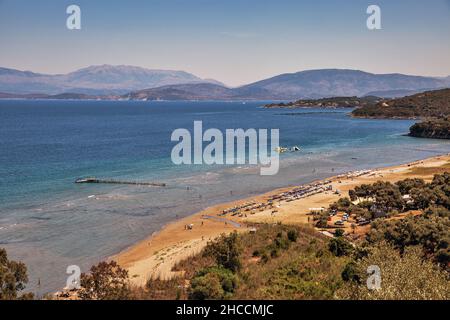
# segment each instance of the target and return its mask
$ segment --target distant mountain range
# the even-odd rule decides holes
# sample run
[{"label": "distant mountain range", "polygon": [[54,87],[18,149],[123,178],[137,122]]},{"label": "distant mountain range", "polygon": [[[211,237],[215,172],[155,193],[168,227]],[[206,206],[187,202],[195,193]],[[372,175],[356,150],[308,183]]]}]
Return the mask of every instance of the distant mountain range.
[{"label": "distant mountain range", "polygon": [[63,99],[122,99],[145,100],[279,100],[312,99],[327,97],[350,96],[363,96],[372,95],[382,97],[397,97],[424,91],[450,87],[450,77],[440,78],[394,74],[374,74],[356,70],[334,69],[312,70],[280,75],[236,88],[228,88],[216,80],[202,79],[192,74],[181,71],[153,70],[129,66],[117,66],[104,65],[88,67],[65,75],[48,75],[10,69],[0,68],[0,97],[35,98],[43,98],[46,94],[48,98]]},{"label": "distant mountain range", "polygon": [[102,65],[100,66],[92,66],[66,74],[52,75],[43,74],[4,68],[0,68],[0,92],[19,94],[60,94],[69,92],[92,95],[108,95],[113,94],[120,95],[132,91],[157,87],[167,85],[194,83],[209,83],[222,84],[214,80],[208,80],[202,79],[192,74],[182,71],[154,70],[130,66],[120,66]]},{"label": "distant mountain range", "polygon": [[240,89],[248,92],[252,92],[256,91],[262,93],[265,91],[278,98],[285,98],[289,99],[302,98],[312,98],[344,96],[363,96],[375,91],[382,96],[384,91],[401,90],[413,90],[432,89],[445,87],[449,85],[449,81],[445,79],[397,74],[374,74],[356,70],[334,69],[325,69],[323,70],[317,70],[305,71],[289,74],[284,74],[244,86]]}]

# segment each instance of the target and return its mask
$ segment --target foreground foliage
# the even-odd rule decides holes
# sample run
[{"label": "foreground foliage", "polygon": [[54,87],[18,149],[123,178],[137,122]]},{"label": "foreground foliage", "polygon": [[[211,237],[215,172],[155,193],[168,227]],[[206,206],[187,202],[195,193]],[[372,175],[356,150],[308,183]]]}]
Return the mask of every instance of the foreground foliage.
[{"label": "foreground foliage", "polygon": [[108,262],[102,262],[97,265],[92,267],[89,274],[81,274],[81,289],[78,294],[81,299],[86,300],[125,300],[131,298],[131,291],[128,278],[128,272],[120,267],[115,261]]},{"label": "foreground foliage", "polygon": [[[450,299],[450,282],[447,273],[428,260],[424,260],[420,247],[408,247],[402,254],[386,243],[380,243],[377,245],[369,248],[367,256],[355,261],[344,270],[343,277],[347,280],[347,284],[340,290],[338,296],[343,299],[360,300],[445,300]],[[369,290],[366,284],[370,279],[367,272],[370,266],[376,266],[380,269],[381,289]]]},{"label": "foreground foliage", "polygon": [[26,287],[27,281],[28,283],[27,269],[24,263],[11,260],[8,259],[7,253],[5,249],[0,248],[0,300],[32,299],[33,295],[29,293],[25,294],[20,294]]}]

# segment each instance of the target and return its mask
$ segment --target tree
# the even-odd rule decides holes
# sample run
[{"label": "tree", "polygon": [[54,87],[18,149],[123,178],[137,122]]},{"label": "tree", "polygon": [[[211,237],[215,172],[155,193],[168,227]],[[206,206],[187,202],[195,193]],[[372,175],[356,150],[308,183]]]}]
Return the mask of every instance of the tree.
[{"label": "tree", "polygon": [[338,238],[338,237],[342,237],[344,234],[344,230],[342,229],[336,229],[334,233],[334,236]]},{"label": "tree", "polygon": [[[417,247],[408,247],[403,255],[386,243],[381,243],[371,249],[367,257],[362,258],[347,268],[343,274],[343,279],[348,281],[342,290],[339,292],[338,297],[346,299],[359,300],[427,300],[433,299],[442,300],[446,300],[450,299],[450,283],[448,280],[448,274],[429,261],[422,258],[421,248]],[[381,288],[373,290],[368,289],[366,282],[368,275],[367,271],[370,266],[378,266],[380,271]],[[353,281],[356,279],[361,279],[361,281]]]},{"label": "tree", "polygon": [[217,300],[230,298],[235,291],[238,285],[238,281],[236,275],[231,270],[220,267],[211,267],[200,271],[192,280],[189,294],[189,298],[195,300],[203,300],[212,299]]},{"label": "tree", "polygon": [[289,240],[289,241],[294,242],[296,242],[298,238],[299,233],[298,232],[296,229],[292,229],[288,231],[287,236]]},{"label": "tree", "polygon": [[358,273],[358,271],[357,264],[353,261],[351,261],[345,266],[343,272],[342,270],[341,276],[344,281],[353,281],[357,283],[360,283],[360,277]]},{"label": "tree", "polygon": [[353,248],[353,246],[346,240],[342,237],[338,237],[330,240],[329,245],[329,251],[331,252],[336,256],[344,256],[348,255],[352,252]]},{"label": "tree", "polygon": [[81,287],[79,294],[80,298],[86,300],[126,300],[130,298],[131,292],[128,277],[128,271],[120,267],[114,260],[109,263],[105,262],[101,262],[96,266],[91,267],[90,273],[81,275]]},{"label": "tree", "polygon": [[20,292],[24,290],[28,281],[27,269],[24,263],[11,260],[8,259],[7,253],[5,249],[0,248],[0,300],[32,299],[33,295],[29,293],[20,295]]},{"label": "tree", "polygon": [[408,217],[402,220],[386,221],[375,221],[372,225],[371,231],[366,235],[366,239],[370,245],[385,241],[389,243],[402,252],[409,246],[414,246],[421,245],[426,255],[436,256],[439,251],[439,256],[438,260],[445,265],[445,258],[450,250],[449,246],[450,240],[448,229],[450,231],[450,219],[432,215],[430,216],[422,216]]},{"label": "tree", "polygon": [[221,235],[217,241],[211,242],[208,244],[204,251],[204,255],[214,257],[218,265],[230,270],[234,272],[238,271],[241,267],[240,255],[242,251],[239,241],[237,232],[232,232],[229,236]]},{"label": "tree", "polygon": [[396,184],[399,188],[399,190],[403,196],[404,195],[409,194],[412,189],[416,189],[418,188],[420,189],[425,187],[425,182],[423,179],[415,178],[411,179],[409,178],[396,182]]}]

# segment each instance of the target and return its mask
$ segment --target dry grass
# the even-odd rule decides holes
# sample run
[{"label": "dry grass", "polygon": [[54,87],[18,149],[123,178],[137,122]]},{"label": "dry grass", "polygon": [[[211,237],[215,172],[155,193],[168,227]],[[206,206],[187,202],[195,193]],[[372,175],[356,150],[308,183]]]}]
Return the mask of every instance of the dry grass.
[{"label": "dry grass", "polygon": [[[272,224],[256,224],[257,233],[243,233],[239,235],[239,244],[242,249],[241,259],[242,267],[238,273],[239,285],[232,299],[331,299],[342,281],[340,274],[348,258],[336,258],[327,250],[328,238],[316,232],[313,228]],[[215,260],[201,253],[176,264],[173,270],[184,272],[182,277],[168,281],[150,280],[147,285],[147,289],[140,292],[142,298],[159,299],[187,299],[187,290],[191,280],[200,270],[215,265]],[[276,239],[283,239],[289,246],[282,248],[276,248],[276,255],[271,254],[275,247]],[[299,232],[296,242],[288,241],[287,234],[291,229]],[[266,253],[266,260],[260,258],[263,253]],[[254,256],[257,251],[259,256]]]},{"label": "dry grass", "polygon": [[439,167],[428,166],[420,167],[414,167],[409,170],[406,174],[410,176],[415,176],[420,175],[418,176],[441,174],[445,173],[450,171],[450,161]]}]

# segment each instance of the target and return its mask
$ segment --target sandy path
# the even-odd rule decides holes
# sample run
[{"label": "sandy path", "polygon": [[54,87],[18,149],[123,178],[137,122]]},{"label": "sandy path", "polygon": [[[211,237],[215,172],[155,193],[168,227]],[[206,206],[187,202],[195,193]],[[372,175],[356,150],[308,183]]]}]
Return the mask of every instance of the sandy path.
[{"label": "sandy path", "polygon": [[[425,160],[393,167],[378,169],[374,170],[369,174],[355,178],[339,177],[330,178],[333,191],[328,191],[290,202],[282,201],[276,204],[278,212],[274,213],[270,210],[266,210],[241,218],[228,215],[224,217],[242,224],[240,228],[225,222],[202,218],[203,215],[216,216],[225,209],[251,201],[260,202],[266,202],[269,197],[293,189],[289,188],[278,189],[262,195],[228,203],[213,206],[193,215],[169,224],[159,232],[120,253],[112,258],[129,271],[133,284],[143,286],[148,278],[155,277],[167,279],[177,274],[171,270],[176,263],[200,252],[208,242],[223,233],[228,233],[236,230],[242,232],[247,231],[246,222],[280,222],[286,224],[304,224],[309,222],[308,215],[310,208],[326,207],[341,197],[348,196],[348,191],[358,185],[365,183],[373,183],[380,180],[393,182],[407,178],[416,177],[430,180],[435,172],[443,171],[441,167],[448,164],[450,160],[450,155],[429,158]],[[185,225],[193,224],[193,230],[186,230]],[[340,195],[334,193],[334,190],[339,190]]]}]

